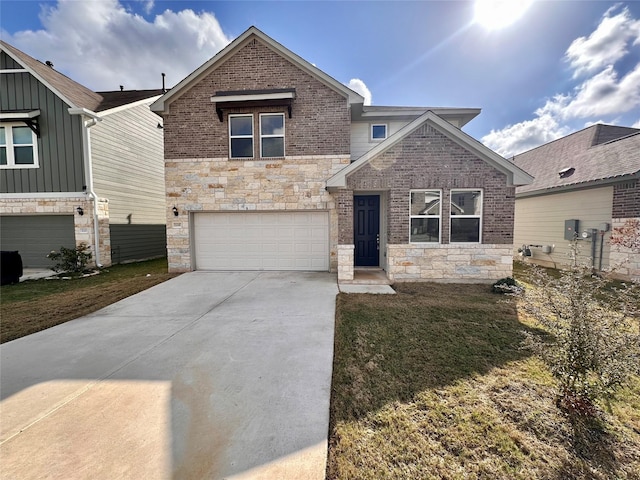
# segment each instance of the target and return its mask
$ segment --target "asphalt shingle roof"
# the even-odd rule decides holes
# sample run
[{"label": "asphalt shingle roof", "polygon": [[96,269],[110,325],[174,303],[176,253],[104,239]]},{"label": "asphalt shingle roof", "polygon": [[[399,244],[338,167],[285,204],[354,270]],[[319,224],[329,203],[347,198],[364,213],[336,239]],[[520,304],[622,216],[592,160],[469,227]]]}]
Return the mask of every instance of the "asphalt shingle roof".
[{"label": "asphalt shingle roof", "polygon": [[124,105],[163,94],[162,89],[148,90],[136,90],[101,92],[95,92],[82,85],[38,60],[30,56],[0,39],[0,47],[26,68],[31,71],[51,88],[73,104],[72,107],[84,108],[94,112],[98,112]]},{"label": "asphalt shingle roof", "polygon": [[[516,193],[521,194],[548,191],[560,188],[579,188],[598,181],[640,174],[640,129],[597,124],[514,157],[513,162],[535,178],[532,184],[516,187]],[[562,178],[559,174],[560,170],[574,168],[573,173]]]}]

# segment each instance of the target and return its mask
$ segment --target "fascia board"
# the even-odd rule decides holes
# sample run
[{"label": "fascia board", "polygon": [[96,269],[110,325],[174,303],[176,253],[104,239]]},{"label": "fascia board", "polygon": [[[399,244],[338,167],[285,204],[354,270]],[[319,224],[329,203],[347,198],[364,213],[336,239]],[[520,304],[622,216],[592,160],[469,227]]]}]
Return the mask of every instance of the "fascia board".
[{"label": "fascia board", "polygon": [[198,80],[203,75],[215,69],[217,65],[221,65],[227,57],[231,56],[244,45],[246,40],[254,35],[263,41],[268,46],[287,58],[299,67],[320,80],[344,96],[348,98],[349,103],[363,103],[365,98],[334,79],[274,40],[255,27],[251,27],[184,79],[168,92],[150,106],[151,110],[158,113],[167,113],[168,103],[178,98],[187,87]]},{"label": "fascia board", "polygon": [[401,129],[389,138],[366,153],[356,161],[333,176],[327,182],[327,188],[344,188],[346,184],[346,176],[362,167],[370,160],[395,145],[424,123],[428,122],[462,147],[472,152],[493,167],[506,174],[510,185],[524,185],[529,184],[533,181],[532,177],[521,169],[488,148],[462,131],[436,115],[433,111],[429,110],[421,116]]},{"label": "fascia board", "polygon": [[39,108],[27,111],[21,112],[12,112],[10,111],[0,112],[0,120],[13,119],[31,119],[39,116],[41,112]]},{"label": "fascia board", "polygon": [[77,108],[77,106],[58,90],[52,86],[42,77],[36,72],[30,68],[22,62],[14,55],[7,49],[1,48],[2,52],[3,51],[17,63],[23,67],[26,71],[32,75],[48,89],[54,93],[58,97],[71,108]]},{"label": "fascia board", "polygon": [[636,172],[636,173],[596,180],[551,187],[523,192],[516,192],[516,198],[524,198],[562,193],[606,186],[615,184],[634,179],[640,179],[640,172]]},{"label": "fascia board", "polygon": [[291,99],[295,98],[295,92],[281,92],[279,93],[251,94],[243,95],[223,95],[215,96],[215,95],[210,98],[211,102],[228,102],[243,101],[266,100],[270,100]]},{"label": "fascia board", "polygon": [[95,120],[100,121],[102,120],[100,116],[97,113],[92,111],[85,108],[69,108],[67,112],[71,115],[76,115],[87,116]]}]

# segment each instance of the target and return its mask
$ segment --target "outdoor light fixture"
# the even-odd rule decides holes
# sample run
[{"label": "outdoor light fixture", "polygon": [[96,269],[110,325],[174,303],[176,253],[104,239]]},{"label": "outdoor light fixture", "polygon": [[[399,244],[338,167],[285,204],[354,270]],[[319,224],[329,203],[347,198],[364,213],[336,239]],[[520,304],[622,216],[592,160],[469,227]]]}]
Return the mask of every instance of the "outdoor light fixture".
[{"label": "outdoor light fixture", "polygon": [[84,212],[83,208],[79,206],[78,206],[76,210],[77,210],[77,213],[81,216],[83,216]]},{"label": "outdoor light fixture", "polygon": [[174,216],[178,216],[179,214],[179,212],[175,205],[172,209]]}]

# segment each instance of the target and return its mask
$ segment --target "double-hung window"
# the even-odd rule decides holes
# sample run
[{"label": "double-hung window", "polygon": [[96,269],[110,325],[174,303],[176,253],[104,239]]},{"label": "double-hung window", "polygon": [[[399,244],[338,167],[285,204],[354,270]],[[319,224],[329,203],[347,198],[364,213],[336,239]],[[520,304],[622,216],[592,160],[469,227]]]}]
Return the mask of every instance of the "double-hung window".
[{"label": "double-hung window", "polygon": [[285,147],[284,141],[285,137],[284,113],[268,113],[266,114],[260,114],[260,131],[261,153],[261,157],[265,158],[278,157],[284,157]]},{"label": "double-hung window", "polygon": [[437,190],[412,190],[410,193],[410,243],[439,243],[441,234],[441,191]]},{"label": "double-hung window", "polygon": [[254,156],[253,141],[253,114],[241,114],[239,115],[229,115],[230,154],[230,158],[251,158]]},{"label": "double-hung window", "polygon": [[21,123],[4,123],[0,125],[0,168],[38,168],[37,136],[29,127]]},{"label": "double-hung window", "polygon": [[450,195],[451,199],[450,206],[450,242],[460,242],[479,243],[481,240],[482,197],[482,190],[478,189],[460,189],[458,190],[451,190]]}]

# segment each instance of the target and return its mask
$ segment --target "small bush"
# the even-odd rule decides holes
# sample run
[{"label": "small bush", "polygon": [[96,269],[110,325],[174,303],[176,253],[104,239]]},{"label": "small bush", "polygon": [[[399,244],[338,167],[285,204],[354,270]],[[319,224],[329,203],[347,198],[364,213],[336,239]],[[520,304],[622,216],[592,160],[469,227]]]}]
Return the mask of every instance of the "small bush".
[{"label": "small bush", "polygon": [[508,277],[497,280],[492,286],[492,292],[500,294],[513,293],[517,293],[522,292],[523,288],[516,280],[511,277]]},{"label": "small bush", "polygon": [[562,272],[559,278],[552,277],[542,269],[536,267],[532,268],[531,281],[535,288],[528,288],[522,297],[521,308],[540,326],[550,334],[543,336],[527,333],[525,344],[547,364],[556,380],[558,387],[556,405],[567,414],[594,418],[599,410],[598,405],[606,405],[606,401],[634,375],[640,374],[640,335],[637,315],[638,284],[623,284],[620,288],[612,287],[605,277],[592,275],[590,267],[575,266]]},{"label": "small bush", "polygon": [[61,246],[60,252],[53,251],[46,256],[55,262],[54,266],[52,268],[55,272],[78,273],[82,273],[87,271],[87,266],[92,257],[89,246],[85,243],[81,243],[74,249],[72,249]]}]

